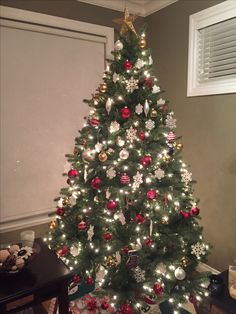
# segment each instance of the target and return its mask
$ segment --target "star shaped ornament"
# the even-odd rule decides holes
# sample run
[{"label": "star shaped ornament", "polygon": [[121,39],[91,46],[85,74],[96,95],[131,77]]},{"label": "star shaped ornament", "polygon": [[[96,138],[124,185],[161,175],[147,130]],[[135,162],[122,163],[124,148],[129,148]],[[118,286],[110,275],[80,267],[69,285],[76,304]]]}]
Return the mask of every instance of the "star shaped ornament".
[{"label": "star shaped ornament", "polygon": [[137,36],[136,30],[135,29],[133,25],[133,22],[137,19],[138,15],[134,14],[129,14],[129,12],[127,8],[125,8],[124,14],[124,18],[122,18],[114,19],[113,22],[121,26],[120,34],[122,35],[126,33],[130,30],[132,32]]}]

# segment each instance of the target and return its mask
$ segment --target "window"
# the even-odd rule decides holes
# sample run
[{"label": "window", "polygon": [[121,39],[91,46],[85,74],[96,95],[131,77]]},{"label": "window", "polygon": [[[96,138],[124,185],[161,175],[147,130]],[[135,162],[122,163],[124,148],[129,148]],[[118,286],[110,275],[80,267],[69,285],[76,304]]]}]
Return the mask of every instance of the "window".
[{"label": "window", "polygon": [[190,16],[189,33],[189,45],[188,68],[188,77],[187,96],[194,96],[218,94],[232,93],[236,92],[236,1],[226,1],[217,5],[197,13]]}]

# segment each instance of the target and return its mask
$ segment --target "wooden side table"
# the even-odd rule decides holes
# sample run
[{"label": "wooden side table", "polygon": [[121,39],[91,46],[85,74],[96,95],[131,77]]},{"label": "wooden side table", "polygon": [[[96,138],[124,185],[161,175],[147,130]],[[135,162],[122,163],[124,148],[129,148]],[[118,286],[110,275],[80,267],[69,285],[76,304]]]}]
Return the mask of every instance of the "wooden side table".
[{"label": "wooden side table", "polygon": [[[74,275],[56,255],[41,239],[35,239],[36,243],[40,246],[40,252],[22,271],[14,275],[0,275],[0,314],[15,313],[26,308],[39,304],[44,301],[54,297],[58,297],[59,311],[60,314],[69,314],[68,284]],[[20,306],[15,307],[16,305],[20,299]]]}]

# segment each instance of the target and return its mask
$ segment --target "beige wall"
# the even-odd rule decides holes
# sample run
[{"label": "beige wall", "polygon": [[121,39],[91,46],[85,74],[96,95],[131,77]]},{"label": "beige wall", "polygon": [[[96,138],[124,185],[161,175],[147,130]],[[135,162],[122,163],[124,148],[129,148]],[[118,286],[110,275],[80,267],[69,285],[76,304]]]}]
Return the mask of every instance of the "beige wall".
[{"label": "beige wall", "polygon": [[[170,100],[178,120],[178,134],[183,135],[184,153],[184,160],[190,164],[194,177],[198,182],[195,188],[195,193],[201,200],[200,205],[202,217],[202,224],[205,228],[205,236],[214,246],[209,262],[210,265],[221,270],[227,268],[229,263],[233,263],[236,258],[236,225],[235,194],[236,180],[236,125],[235,121],[236,113],[236,94],[187,98],[187,64],[188,42],[188,23],[189,15],[221,2],[222,1],[198,0],[181,0],[147,17],[149,38],[149,43],[153,52],[154,65],[162,87],[166,92],[164,96]],[[121,16],[119,12],[92,6],[72,0],[43,0],[1,0],[1,4],[24,9],[93,23],[112,27],[111,19]],[[36,227],[37,235],[42,235],[45,230],[45,226]],[[14,234],[5,234],[4,238],[14,237]],[[142,18],[138,24],[142,24]]]},{"label": "beige wall", "polygon": [[191,165],[191,169],[196,180],[195,193],[201,200],[200,204],[202,219],[206,237],[214,246],[209,261],[210,265],[221,270],[226,269],[236,258],[236,210],[235,206],[236,194],[236,94],[193,97],[187,98],[187,71],[188,49],[188,31],[189,15],[221,2],[222,1],[182,0],[151,15],[147,18],[150,42],[157,76],[159,77],[162,88],[166,90],[165,97],[169,99],[175,112],[178,124],[177,133],[184,136],[182,141],[184,145],[183,155],[186,162]]}]

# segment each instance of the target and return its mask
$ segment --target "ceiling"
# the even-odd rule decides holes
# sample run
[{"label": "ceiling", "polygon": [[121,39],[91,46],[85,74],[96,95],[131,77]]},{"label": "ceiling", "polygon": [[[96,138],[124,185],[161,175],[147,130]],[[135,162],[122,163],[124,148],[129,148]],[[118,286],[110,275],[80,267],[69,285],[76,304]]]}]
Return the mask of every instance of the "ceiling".
[{"label": "ceiling", "polygon": [[145,17],[173,3],[179,1],[177,0],[77,0],[77,1],[99,6],[111,9],[120,11],[124,11],[124,7],[126,6],[129,10],[132,13],[136,13],[140,15],[141,16]]}]

